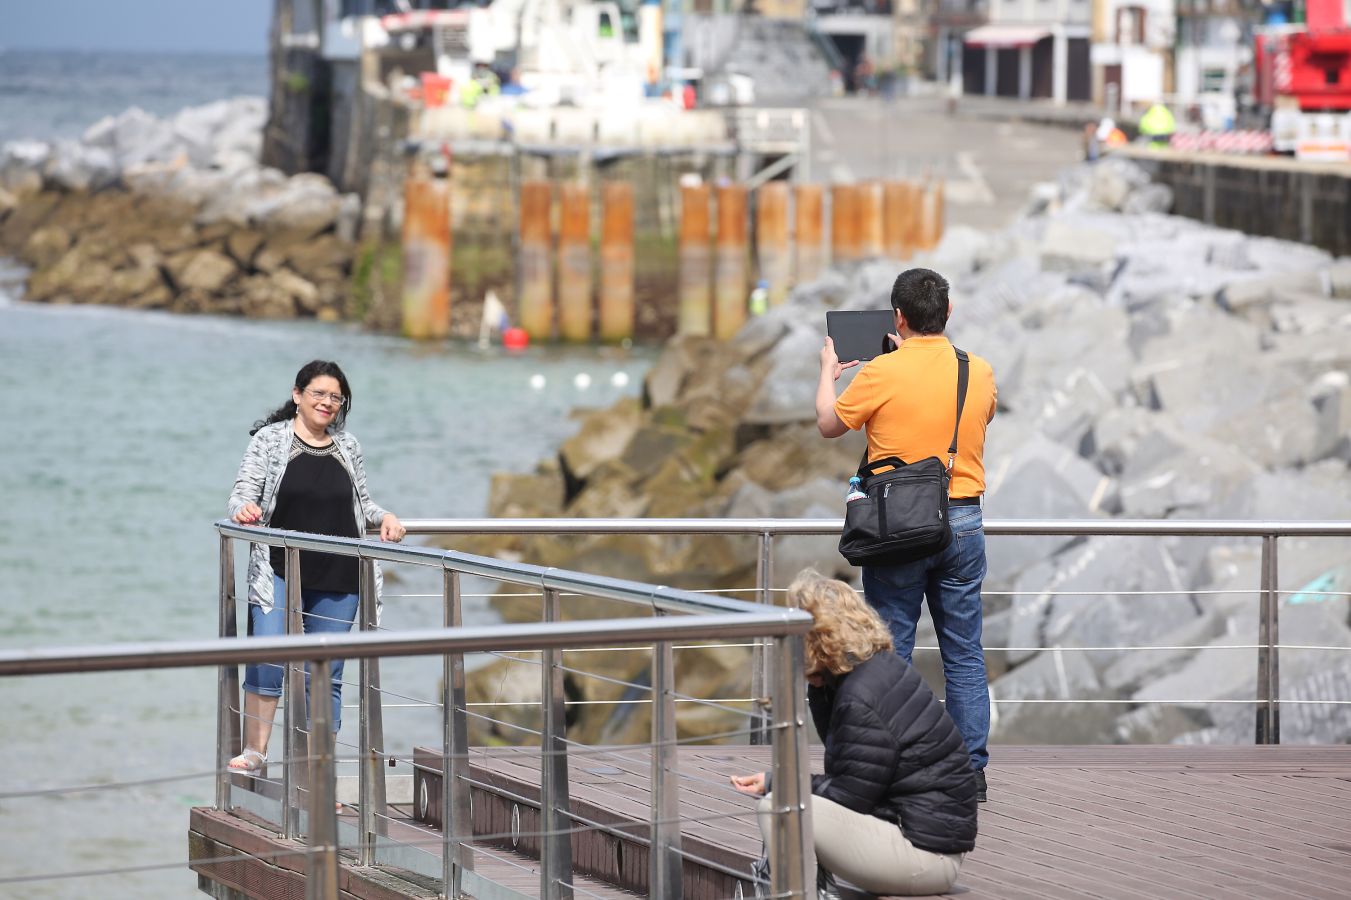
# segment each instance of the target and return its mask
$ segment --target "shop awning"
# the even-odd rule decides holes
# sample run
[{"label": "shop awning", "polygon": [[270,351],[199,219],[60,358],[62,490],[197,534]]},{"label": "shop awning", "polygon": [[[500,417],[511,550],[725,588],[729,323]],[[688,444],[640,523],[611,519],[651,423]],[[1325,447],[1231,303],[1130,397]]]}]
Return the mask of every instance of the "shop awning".
[{"label": "shop awning", "polygon": [[1048,27],[992,24],[978,27],[964,34],[963,43],[968,46],[1002,48],[1016,48],[1033,45],[1042,39],[1050,36],[1051,31]]}]

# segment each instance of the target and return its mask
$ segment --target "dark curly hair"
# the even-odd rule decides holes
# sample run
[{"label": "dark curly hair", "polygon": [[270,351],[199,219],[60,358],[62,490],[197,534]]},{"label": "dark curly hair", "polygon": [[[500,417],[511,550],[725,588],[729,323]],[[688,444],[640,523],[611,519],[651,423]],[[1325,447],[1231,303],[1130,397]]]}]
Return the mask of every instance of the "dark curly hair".
[{"label": "dark curly hair", "polygon": [[901,273],[895,280],[891,295],[891,305],[903,315],[910,329],[918,334],[941,334],[945,329],[949,307],[949,285],[946,279],[934,271],[923,268],[912,268]]},{"label": "dark curly hair", "polygon": [[[336,362],[322,360],[314,360],[302,366],[295,378],[295,388],[301,391],[305,390],[315,378],[327,376],[336,379],[339,383],[345,400],[332,425],[333,430],[343,430],[353,402],[351,389],[345,375]],[[297,415],[297,406],[293,399],[288,398],[286,402],[262,419],[255,422],[250,431],[251,436],[265,426],[278,422],[291,420]]]}]

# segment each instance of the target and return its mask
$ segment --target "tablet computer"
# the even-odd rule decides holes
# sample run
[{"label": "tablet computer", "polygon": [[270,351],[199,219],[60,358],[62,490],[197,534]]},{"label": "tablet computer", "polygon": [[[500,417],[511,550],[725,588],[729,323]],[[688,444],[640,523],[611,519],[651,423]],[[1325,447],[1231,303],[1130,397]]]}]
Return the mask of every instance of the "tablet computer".
[{"label": "tablet computer", "polygon": [[843,363],[854,360],[867,361],[894,348],[887,335],[895,329],[895,321],[892,308],[877,310],[847,311],[826,311],[827,332],[834,344],[838,359]]}]

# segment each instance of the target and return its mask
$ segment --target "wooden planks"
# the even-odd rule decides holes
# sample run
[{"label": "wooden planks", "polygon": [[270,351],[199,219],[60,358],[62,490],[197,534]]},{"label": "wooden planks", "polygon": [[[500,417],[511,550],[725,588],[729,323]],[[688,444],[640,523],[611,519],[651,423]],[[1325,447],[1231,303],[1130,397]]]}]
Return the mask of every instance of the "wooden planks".
[{"label": "wooden planks", "polygon": [[[956,890],[967,900],[1214,898],[1341,898],[1351,894],[1351,747],[1151,746],[994,747],[988,777],[991,801],[981,807],[978,844],[963,866]],[[614,898],[648,895],[646,839],[650,820],[650,762],[644,748],[581,749],[568,758],[572,810],[580,827],[573,840],[578,895]],[[754,893],[743,877],[761,848],[753,800],[730,789],[727,776],[768,768],[770,748],[720,745],[679,747],[685,896],[694,900],[717,900]],[[477,874],[529,896],[538,896],[539,873],[530,832],[538,827],[539,759],[534,748],[476,748],[471,751],[475,832],[486,838],[474,848]],[[202,844],[199,859],[232,847],[248,855],[295,848],[258,823],[212,810],[193,810],[193,833]],[[304,884],[299,857],[281,857],[252,872],[247,855],[238,862],[209,868],[228,883],[273,884],[273,891],[249,896],[290,896]],[[386,877],[376,885],[359,868],[343,865],[344,897],[426,897],[427,886],[413,878],[400,893]],[[397,809],[390,836],[419,843],[439,856],[439,843],[428,844],[430,826]],[[419,763],[428,779],[437,754],[419,750]],[[518,844],[507,838],[515,812],[521,837]],[[820,771],[821,747],[812,747],[812,766]]]}]

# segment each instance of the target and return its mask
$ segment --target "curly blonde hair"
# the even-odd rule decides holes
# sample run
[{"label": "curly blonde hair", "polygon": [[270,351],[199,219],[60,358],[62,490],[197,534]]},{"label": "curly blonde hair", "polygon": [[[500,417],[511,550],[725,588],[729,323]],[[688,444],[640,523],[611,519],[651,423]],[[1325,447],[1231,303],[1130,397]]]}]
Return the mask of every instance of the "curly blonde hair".
[{"label": "curly blonde hair", "polygon": [[837,675],[846,673],[878,652],[893,650],[893,642],[889,631],[876,612],[847,584],[838,580],[826,578],[816,571],[808,568],[799,573],[788,589],[789,603],[813,615],[815,624],[805,638],[806,669],[809,674],[819,673],[823,669]]}]

